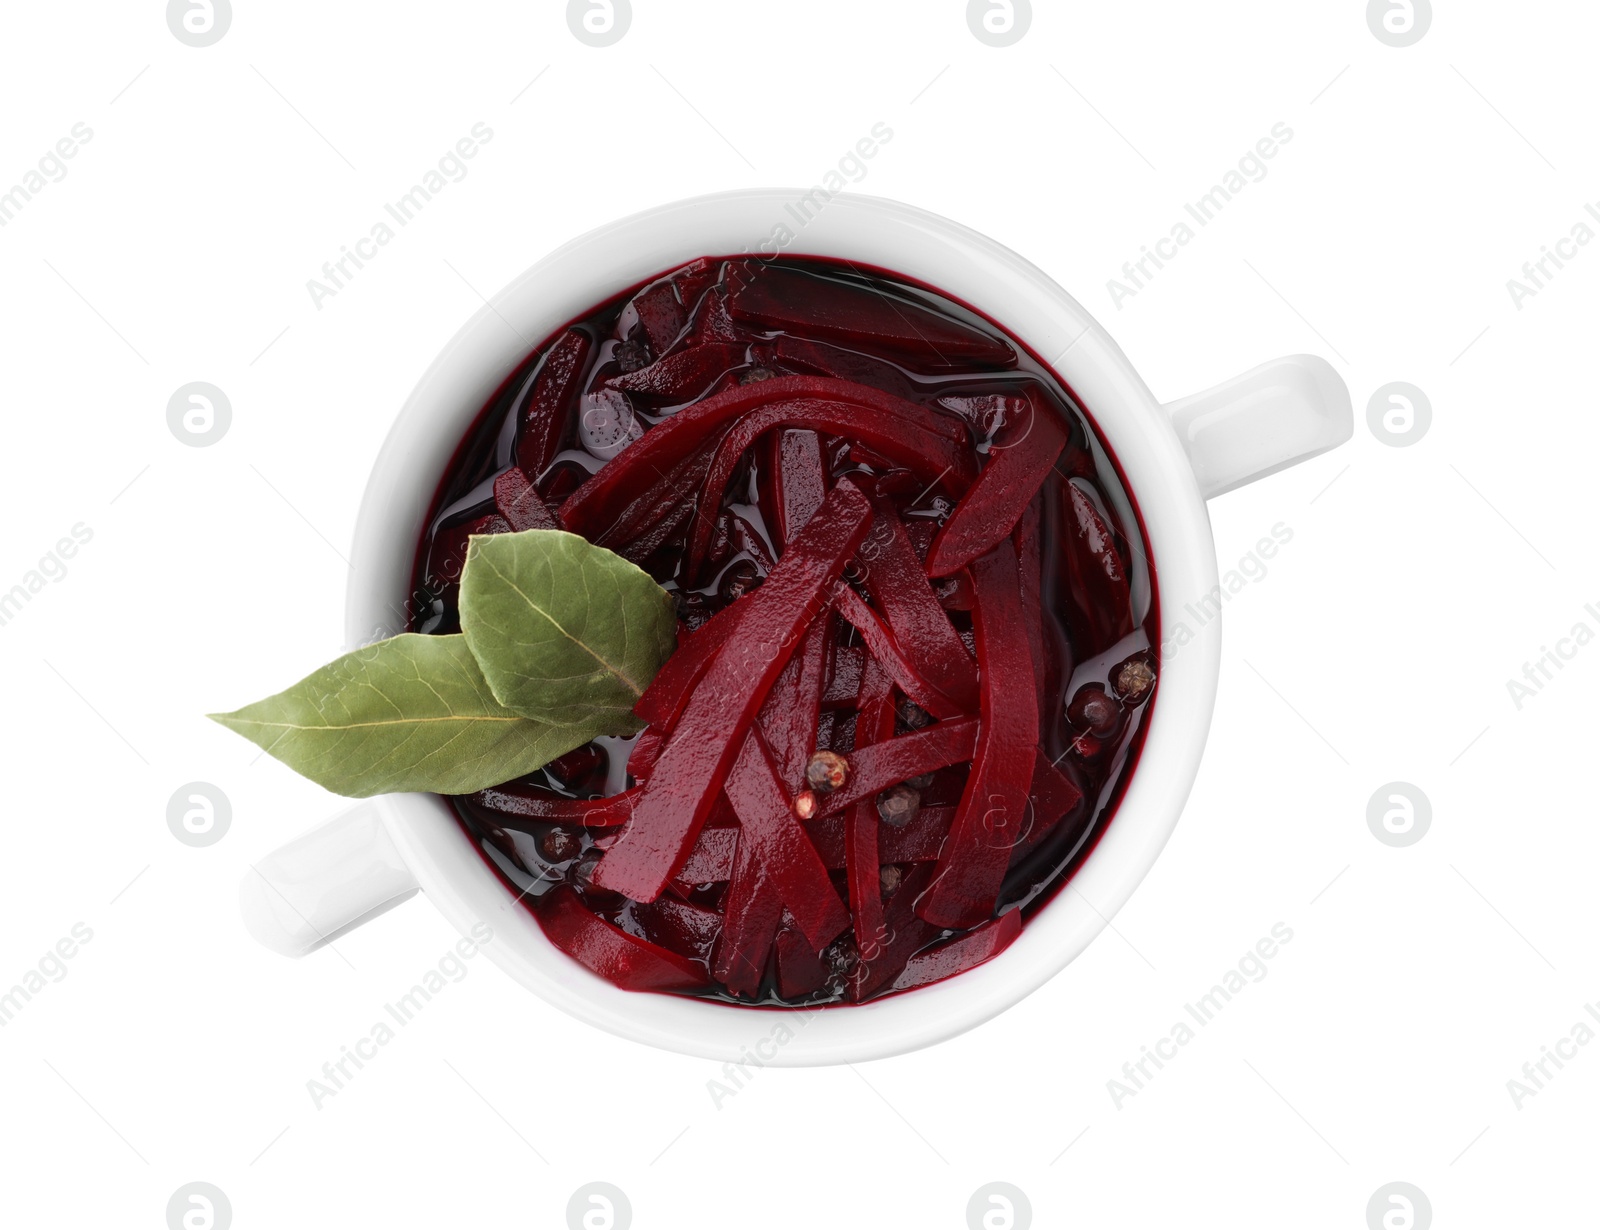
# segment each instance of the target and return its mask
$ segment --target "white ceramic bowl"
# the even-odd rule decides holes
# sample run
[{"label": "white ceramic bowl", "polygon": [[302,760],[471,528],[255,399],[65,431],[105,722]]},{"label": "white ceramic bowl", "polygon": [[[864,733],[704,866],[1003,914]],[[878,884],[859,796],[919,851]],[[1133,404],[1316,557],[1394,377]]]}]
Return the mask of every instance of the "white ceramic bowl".
[{"label": "white ceramic bowl", "polygon": [[454,450],[483,405],[534,346],[612,296],[698,256],[819,255],[872,265],[940,289],[991,317],[1050,365],[1079,397],[1120,463],[1143,517],[1161,596],[1163,662],[1141,760],[1113,821],[1074,878],[999,958],[946,982],[867,1004],[800,1013],[749,1010],[707,1000],[621,991],[560,953],[484,862],[442,798],[399,794],[363,802],[262,860],[241,887],[247,926],[262,943],[291,955],[305,954],[422,890],[464,935],[485,921],[494,933],[484,950],[506,971],[552,1005],[616,1035],[715,1060],[797,1066],[868,1060],[910,1051],[970,1029],[1021,1000],[1072,961],[1106,926],[1150,869],[1177,821],[1198,767],[1214,706],[1221,626],[1189,615],[1217,592],[1218,574],[1204,499],[1343,443],[1353,431],[1349,393],[1328,363],[1308,355],[1280,360],[1178,404],[1160,405],[1104,330],[1063,290],[1023,258],[977,233],[922,210],[880,199],[840,195],[820,207],[797,190],[722,193],[661,207],[600,228],[555,251],[513,282],[457,334],[422,378],[391,431],[374,468],[357,526],[345,628],[352,647],[403,630],[414,555],[434,493]]}]

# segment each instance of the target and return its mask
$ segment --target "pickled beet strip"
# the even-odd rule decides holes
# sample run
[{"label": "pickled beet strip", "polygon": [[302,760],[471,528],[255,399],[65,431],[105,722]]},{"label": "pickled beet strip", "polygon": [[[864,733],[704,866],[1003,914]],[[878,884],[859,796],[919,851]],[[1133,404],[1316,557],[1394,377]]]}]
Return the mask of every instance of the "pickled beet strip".
[{"label": "pickled beet strip", "polygon": [[972,661],[942,606],[935,597],[908,534],[893,507],[878,503],[873,526],[858,556],[858,566],[865,575],[866,586],[895,640],[915,670],[968,713],[977,707],[977,675]]},{"label": "pickled beet strip", "polygon": [[641,792],[637,787],[609,797],[590,799],[571,799],[553,795],[543,787],[519,785],[512,783],[487,789],[465,797],[473,803],[496,815],[503,827],[522,829],[527,822],[581,825],[594,828],[608,828],[623,825],[630,819]]},{"label": "pickled beet strip", "polygon": [[665,738],[661,731],[653,727],[648,727],[638,737],[630,753],[627,765],[627,773],[635,782],[642,783],[648,776],[660,754]]},{"label": "pickled beet strip", "polygon": [[1074,646],[1080,660],[1107,649],[1133,630],[1129,581],[1113,535],[1091,496],[1080,486],[1080,480],[1064,481],[1062,535],[1072,599],[1069,624],[1081,643]]},{"label": "pickled beet strip", "polygon": [[[883,921],[882,891],[880,877],[879,834],[880,820],[875,799],[869,796],[854,805],[845,814],[845,868],[852,925],[857,936],[877,935]],[[896,717],[892,682],[883,667],[875,661],[868,661],[858,695],[856,739],[858,746],[876,744],[893,737]]]},{"label": "pickled beet strip", "polygon": [[865,386],[821,377],[789,376],[733,387],[677,412],[654,427],[585,482],[561,507],[561,520],[567,529],[591,538],[611,525],[628,505],[645,498],[635,494],[707,447],[730,424],[757,408],[778,402],[807,399],[855,409],[852,431],[868,420],[878,423],[878,431],[897,431],[903,436],[922,440],[930,455],[956,454],[951,471],[965,481],[975,473],[964,424],[954,416],[941,414]]},{"label": "pickled beet strip", "polygon": [[1029,397],[1030,414],[1005,424],[991,447],[986,465],[961,499],[931,546],[925,568],[929,576],[944,577],[958,572],[1010,534],[1050,473],[1068,440],[1064,425],[1034,398]]},{"label": "pickled beet strip", "polygon": [[543,931],[555,946],[588,969],[622,989],[640,991],[678,991],[702,988],[708,981],[704,970],[692,961],[665,948],[629,934],[591,913],[571,886],[561,885],[541,897],[535,913]]},{"label": "pickled beet strip", "polygon": [[1049,698],[1050,680],[1055,673],[1052,652],[1044,626],[1043,567],[1041,531],[1042,497],[1037,494],[1024,512],[1013,536],[1019,560],[1019,584],[1030,654],[1033,661],[1038,708],[1041,715],[1052,712],[1053,706]]},{"label": "pickled beet strip", "polygon": [[[938,719],[957,717],[969,711],[924,677],[906,657],[894,635],[883,625],[876,612],[849,586],[841,582],[832,587],[835,610],[859,632],[869,655],[884,668],[891,678],[911,700]],[[962,656],[966,656],[965,648],[958,643]]]},{"label": "pickled beet strip", "polygon": [[[639,324],[643,328],[651,353],[657,355],[664,354],[680,334],[688,319],[689,311],[680,301],[673,279],[669,278],[657,282],[640,291],[629,304]],[[627,320],[627,308],[618,324]]]},{"label": "pickled beet strip", "polygon": [[570,408],[593,348],[589,334],[577,329],[569,329],[549,350],[531,378],[520,405],[512,412],[520,415],[515,453],[517,464],[530,475],[541,476],[560,450],[566,430]]},{"label": "pickled beet strip", "polygon": [[[964,436],[960,443],[921,430],[917,425],[864,411],[859,402],[806,397],[770,402],[748,412],[728,429],[715,449],[701,498],[703,511],[719,509],[726,488],[744,453],[768,430],[797,426],[852,436],[852,440],[864,440],[897,461],[912,467],[936,482],[952,474],[962,486],[973,469],[972,455]],[[693,576],[704,557],[712,528],[703,515],[696,523],[690,538],[686,569]],[[924,417],[930,413],[905,403]],[[845,386],[856,391],[866,386]]]},{"label": "pickled beet strip", "polygon": [[903,991],[937,982],[985,963],[1001,953],[1022,933],[1021,911],[1012,910],[970,932],[929,948],[913,956],[889,988],[894,991]]},{"label": "pickled beet strip", "polygon": [[653,904],[634,906],[634,917],[647,940],[682,957],[710,963],[715,942],[722,928],[723,917],[715,911],[665,896]]},{"label": "pickled beet strip", "polygon": [[[831,883],[828,871],[795,814],[766,744],[757,731],[750,731],[723,787],[740,825],[738,844],[754,852],[767,881],[802,933],[820,949],[850,926],[850,915]],[[736,854],[734,881],[738,880],[739,861]]]},{"label": "pickled beet strip", "polygon": [[1024,837],[1029,787],[1034,775],[1039,726],[1035,684],[1022,607],[1017,556],[1009,540],[1003,541],[970,566],[977,598],[974,617],[980,674],[980,733],[973,765],[933,883],[918,906],[918,916],[937,926],[964,929],[974,927],[992,916],[1013,847]]},{"label": "pickled beet strip", "polygon": [[901,370],[890,363],[857,352],[788,335],[779,337],[769,350],[772,361],[783,366],[872,386],[905,398],[914,397],[917,390]]},{"label": "pickled beet strip", "polygon": [[1033,811],[1033,823],[1030,830],[1030,836],[1047,831],[1078,806],[1083,797],[1082,790],[1040,750],[1036,757],[1033,776],[1029,788],[1029,798]]},{"label": "pickled beet strip", "polygon": [[726,607],[695,631],[680,636],[677,647],[634,707],[634,715],[660,731],[671,731],[686,705],[695,685],[720,650],[734,634],[747,610],[748,596]]},{"label": "pickled beet strip", "polygon": [[[732,876],[739,828],[708,824],[701,831],[688,858],[678,870],[671,884],[675,891],[686,892],[698,886],[728,881]],[[842,853],[838,864],[842,866]]]},{"label": "pickled beet strip", "polygon": [[[589,533],[590,540],[598,545],[647,543],[658,546],[670,538],[695,511],[711,458],[709,452],[689,456],[641,489],[637,495],[626,503],[610,523]],[[593,482],[591,477],[561,505],[557,516],[563,528],[572,529],[566,512],[573,501]]]},{"label": "pickled beet strip", "polygon": [[1016,357],[1011,347],[999,338],[974,329],[907,299],[895,298],[876,290],[762,262],[744,262],[743,268],[731,268],[725,278],[729,286],[729,311],[735,320],[768,329],[789,331],[887,350],[942,367],[954,366],[957,360],[999,366],[1010,364]]},{"label": "pickled beet strip", "polygon": [[833,653],[833,667],[823,695],[822,702],[824,706],[853,704],[859,688],[861,675],[867,656],[860,645],[835,645]]},{"label": "pickled beet strip", "polygon": [[784,916],[784,908],[772,881],[749,842],[741,840],[734,850],[733,871],[722,906],[722,929],[710,961],[710,974],[731,994],[754,998],[762,987],[762,979]]},{"label": "pickled beet strip", "polygon": [[789,541],[806,525],[827,495],[827,477],[819,434],[802,428],[775,432],[770,438],[768,462],[774,481],[763,492],[769,499],[768,523],[780,544]]},{"label": "pickled beet strip", "polygon": [[[955,813],[955,807],[922,807],[910,824],[902,828],[882,826],[877,837],[881,865],[936,862]],[[710,822],[702,829],[691,854],[672,881],[674,891],[686,892],[702,885],[727,881],[732,875],[738,830]],[[846,824],[844,816],[830,815],[806,823],[805,829],[823,864],[832,872],[846,869]]]},{"label": "pickled beet strip", "polygon": [[557,528],[554,516],[525,472],[519,467],[512,467],[497,477],[493,486],[496,509],[513,531]]},{"label": "pickled beet strip", "polygon": [[871,511],[867,498],[847,479],[835,487],[817,516],[790,546],[763,585],[739,604],[749,607],[736,632],[718,652],[694,690],[645,787],[624,836],[595,868],[594,883],[640,901],[654,901],[688,853],[769,689],[798,646],[802,632],[821,610],[829,588],[864,537]]},{"label": "pickled beet strip", "polygon": [[826,983],[831,972],[829,963],[798,930],[792,927],[785,927],[779,931],[774,945],[776,957],[777,985],[778,993],[783,999],[791,1001],[802,999],[821,989]]},{"label": "pickled beet strip", "polygon": [[848,770],[845,785],[820,800],[819,815],[832,815],[863,799],[872,797],[910,778],[972,760],[978,740],[981,721],[975,717],[965,717],[942,722],[859,749],[846,756]]},{"label": "pickled beet strip", "polygon": [[890,985],[914,954],[941,936],[941,929],[918,917],[914,908],[931,880],[934,868],[924,865],[913,869],[902,881],[900,887],[888,901],[881,930],[877,935],[856,937],[859,959],[850,973],[846,989],[847,997],[853,1002],[861,1002]]},{"label": "pickled beet strip", "polygon": [[763,706],[760,718],[761,729],[772,751],[782,781],[792,797],[803,788],[807,761],[815,750],[816,732],[828,663],[831,617],[825,611],[807,630],[799,652],[790,660]]},{"label": "pickled beet strip", "polygon": [[685,400],[702,394],[718,379],[732,369],[747,365],[745,345],[733,343],[708,343],[671,354],[644,368],[607,380],[608,387],[628,392],[672,400]]},{"label": "pickled beet strip", "polygon": [[740,821],[731,877],[723,905],[724,925],[713,958],[712,973],[731,993],[750,996],[758,991],[786,907],[799,930],[818,951],[850,925],[850,916],[833,887],[825,867],[794,816],[767,747],[754,730],[747,737],[725,784],[726,795]]}]

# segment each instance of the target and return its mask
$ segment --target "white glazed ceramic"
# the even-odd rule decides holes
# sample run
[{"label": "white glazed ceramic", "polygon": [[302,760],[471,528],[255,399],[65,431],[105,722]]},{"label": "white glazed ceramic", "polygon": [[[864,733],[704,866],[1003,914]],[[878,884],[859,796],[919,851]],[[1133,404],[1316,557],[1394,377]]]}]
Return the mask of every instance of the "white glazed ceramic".
[{"label": "white glazed ceramic", "polygon": [[1278,360],[1207,392],[1165,407],[1157,402],[1107,333],[1067,294],[1032,264],[984,236],[927,212],[884,200],[846,195],[804,207],[800,191],[728,192],[679,202],[602,227],[554,252],[512,283],[460,331],[421,379],[379,454],[357,525],[346,625],[352,647],[402,630],[415,547],[444,468],[481,407],[532,349],[563,325],[625,289],[700,256],[778,253],[841,258],[885,269],[940,289],[996,320],[1054,368],[1077,395],[1120,462],[1143,517],[1161,594],[1163,660],[1141,762],[1107,831],[1077,874],[1002,956],[955,979],[877,1002],[801,1014],[747,1010],[711,1001],[621,991],[559,953],[483,861],[443,800],[431,795],[394,795],[363,802],[267,857],[246,877],[240,895],[247,926],[261,942],[288,955],[307,953],[422,890],[463,934],[485,921],[494,933],[484,950],[506,971],[553,1006],[622,1037],[712,1059],[796,1066],[862,1061],[908,1052],[970,1029],[1015,1004],[1068,964],[1100,933],[1145,876],[1174,828],[1193,781],[1211,720],[1219,666],[1220,626],[1185,614],[1217,592],[1218,576],[1205,499],[1337,446],[1353,433],[1346,386],[1327,362],[1307,355]]}]

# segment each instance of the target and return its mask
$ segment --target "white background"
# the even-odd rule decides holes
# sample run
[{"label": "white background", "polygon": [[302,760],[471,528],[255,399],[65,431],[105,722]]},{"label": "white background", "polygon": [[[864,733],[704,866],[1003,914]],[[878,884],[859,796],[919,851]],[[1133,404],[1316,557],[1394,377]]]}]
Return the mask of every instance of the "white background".
[{"label": "white background", "polygon": [[[639,1227],[963,1226],[973,1191],[1001,1179],[1029,1194],[1037,1226],[1364,1227],[1372,1193],[1398,1179],[1427,1192],[1437,1226],[1577,1225],[1591,1218],[1600,1046],[1589,1046],[1519,1111],[1505,1085],[1597,1001],[1592,693],[1600,649],[1590,645],[1519,711],[1505,685],[1600,602],[1593,550],[1595,246],[1517,310],[1505,283],[1600,201],[1593,123],[1594,5],[1448,3],[1415,47],[1387,47],[1369,31],[1362,0],[1038,4],[1027,37],[1003,50],[974,38],[958,0],[779,5],[637,0],[629,34],[605,50],[580,44],[555,2],[442,5],[239,0],[228,36],[206,50],[183,46],[146,2],[7,6],[0,46],[0,192],[82,121],[94,138],[0,233],[4,391],[2,592],[81,521],[94,538],[1,632],[8,792],[0,883],[0,990],[83,921],[95,937],[0,1033],[4,1199],[10,1225],[162,1226],[169,1195],[194,1179],[226,1191],[237,1227],[449,1224],[560,1227],[573,1190],[598,1178],[627,1192]],[[1327,354],[1357,400],[1357,437],[1344,449],[1217,500],[1211,512],[1224,568],[1282,521],[1294,540],[1226,610],[1221,694],[1206,760],[1176,837],[1114,927],[1048,986],[990,1025],[929,1051],[856,1069],[764,1072],[719,1109],[706,1089],[715,1066],[617,1041],[548,1009],[480,958],[337,1097],[315,1108],[305,1086],[457,939],[422,898],[299,963],[257,949],[240,927],[234,892],[249,864],[340,804],[200,716],[272,692],[339,651],[346,548],[365,476],[392,416],[432,356],[487,296],[565,239],[648,205],[725,187],[814,184],[879,120],[895,132],[857,189],[926,206],[987,232],[1035,261],[1102,317],[1160,397],[1173,400],[1284,352]],[[425,213],[319,312],[304,285],[480,120],[495,138]],[[1295,139],[1146,290],[1116,309],[1105,285],[1280,121]],[[1119,1110],[1106,1086],[1280,920],[1295,938],[1192,1044]],[[214,447],[187,448],[167,430],[167,398],[196,379],[227,391],[234,424]],[[190,849],[167,831],[168,797],[198,779],[232,798],[233,827],[216,846]],[[1388,448],[1365,425],[1367,398],[1391,380],[1426,390],[1434,423],[1414,447]],[[1367,829],[1367,800],[1391,780],[1412,782],[1432,800],[1432,830],[1402,850]]]}]

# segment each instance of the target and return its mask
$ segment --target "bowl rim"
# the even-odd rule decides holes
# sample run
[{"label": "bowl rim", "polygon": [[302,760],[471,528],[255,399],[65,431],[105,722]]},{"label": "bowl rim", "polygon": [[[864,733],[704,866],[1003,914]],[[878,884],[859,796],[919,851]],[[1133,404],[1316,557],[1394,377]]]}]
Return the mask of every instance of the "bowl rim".
[{"label": "bowl rim", "polygon": [[1024,258],[978,232],[928,211],[883,198],[841,193],[816,206],[816,189],[746,189],[679,200],[608,223],[559,247],[509,283],[459,330],[421,377],[380,449],[358,515],[345,629],[352,647],[403,630],[414,552],[443,470],[482,407],[523,359],[562,326],[623,291],[699,256],[782,254],[850,259],[935,287],[983,312],[1034,351],[1078,396],[1120,465],[1140,512],[1158,578],[1162,667],[1140,759],[1111,822],[1084,863],[1001,956],[954,979],[869,1003],[812,1010],[743,1008],[711,1000],[623,991],[558,952],[473,846],[444,800],[432,795],[390,795],[377,802],[389,833],[429,898],[463,934],[486,921],[496,936],[484,949],[499,966],[556,1008],[623,1038],[736,1065],[789,1067],[864,1061],[908,1052],[960,1034],[1014,1005],[1065,967],[1105,928],[1148,872],[1174,829],[1195,777],[1214,706],[1220,662],[1219,620],[1175,621],[1218,590],[1217,567],[1209,521],[1192,466],[1166,413],[1106,331],[1066,291]]}]

